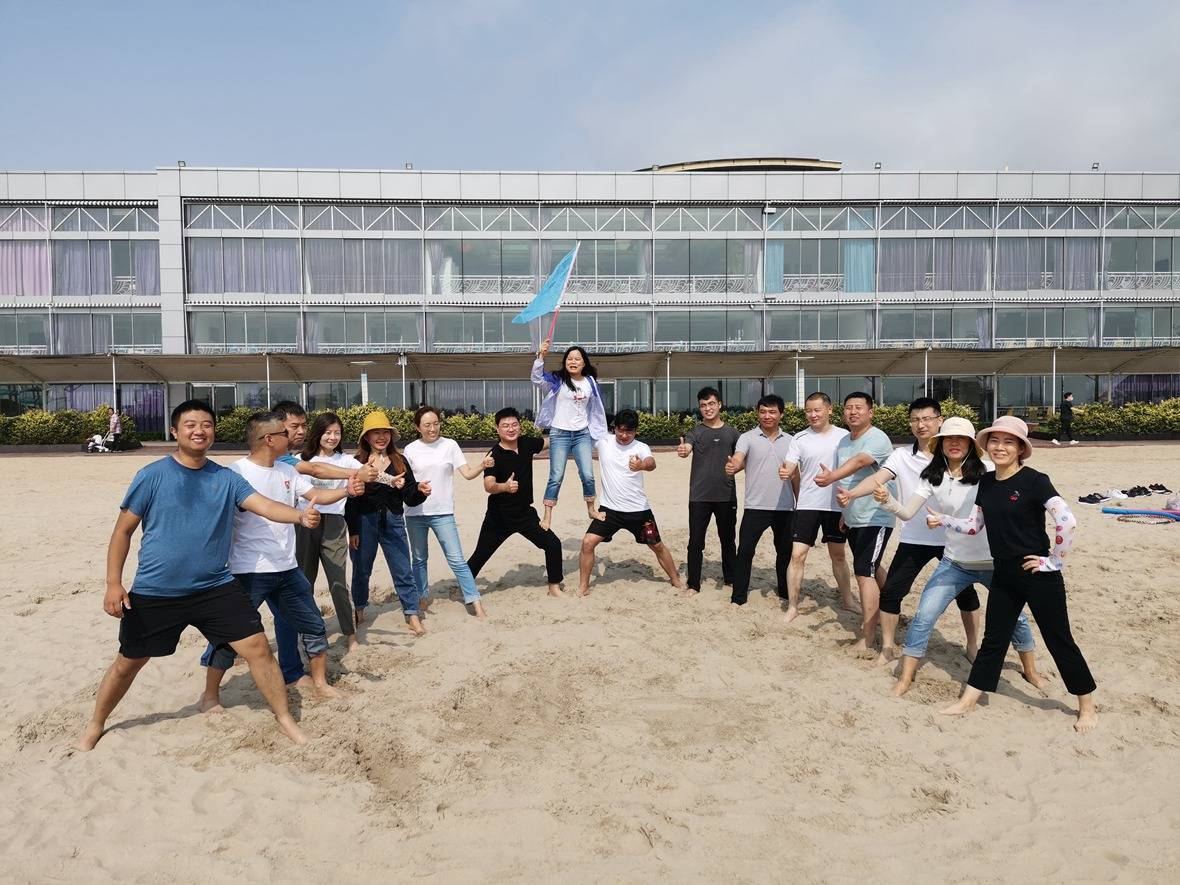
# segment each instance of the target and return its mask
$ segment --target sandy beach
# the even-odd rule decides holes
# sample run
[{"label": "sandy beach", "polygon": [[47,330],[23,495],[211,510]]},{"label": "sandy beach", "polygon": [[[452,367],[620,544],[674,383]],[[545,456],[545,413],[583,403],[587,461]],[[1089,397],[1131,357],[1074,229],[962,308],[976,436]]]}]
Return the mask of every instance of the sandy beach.
[{"label": "sandy beach", "polygon": [[[1180,527],[1122,523],[1075,499],[1094,490],[1159,482],[1180,489],[1180,445],[1037,450],[1031,465],[1048,472],[1079,518],[1078,540],[1065,572],[1074,631],[1098,681],[1099,730],[1084,737],[1072,731],[1074,705],[1038,637],[1038,660],[1050,683],[1043,693],[1022,682],[1011,654],[998,692],[965,720],[939,717],[968,673],[961,625],[953,607],[940,622],[914,688],[903,699],[890,698],[891,673],[850,654],[856,617],[840,611],[827,557],[815,549],[808,562],[802,618],[784,627],[774,585],[769,533],[758,550],[750,605],[730,615],[712,535],[699,599],[681,600],[659,575],[654,557],[623,533],[602,547],[592,596],[576,599],[576,554],[586,523],[572,463],[553,524],[565,547],[567,598],[546,598],[541,553],[518,536],[505,545],[479,578],[490,620],[470,618],[434,540],[429,575],[438,601],[421,640],[406,632],[384,563],[377,563],[367,643],[349,657],[330,613],[330,676],[345,697],[332,703],[291,695],[310,745],[296,748],[281,737],[244,666],[227,677],[224,715],[198,714],[203,638],[190,629],[176,655],[150,663],[110,721],[110,730],[92,754],[67,750],[90,713],[97,682],[116,650],[117,623],[101,610],[106,545],[125,487],[152,455],[4,457],[0,477],[11,498],[4,514],[6,645],[0,687],[0,880],[18,882],[420,881],[425,882],[1177,882],[1180,871]],[[646,481],[661,529],[683,571],[689,464],[665,452]],[[472,552],[487,499],[479,482],[457,482],[457,513],[465,552]],[[903,604],[903,629],[917,602],[916,591]],[[543,488],[548,462],[537,462],[535,488]],[[331,603],[322,579],[316,591],[327,614]]]}]

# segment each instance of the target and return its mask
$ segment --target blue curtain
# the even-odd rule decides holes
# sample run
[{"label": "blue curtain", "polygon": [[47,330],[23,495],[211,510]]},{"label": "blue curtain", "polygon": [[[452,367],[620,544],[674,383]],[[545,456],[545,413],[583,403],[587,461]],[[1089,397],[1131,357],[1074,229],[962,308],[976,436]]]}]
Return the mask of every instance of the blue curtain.
[{"label": "blue curtain", "polygon": [[768,240],[766,249],[765,270],[766,293],[783,293],[784,255],[784,243],[780,240]]},{"label": "blue curtain", "polygon": [[842,239],[843,252],[844,291],[852,293],[875,292],[875,241],[870,239]]}]

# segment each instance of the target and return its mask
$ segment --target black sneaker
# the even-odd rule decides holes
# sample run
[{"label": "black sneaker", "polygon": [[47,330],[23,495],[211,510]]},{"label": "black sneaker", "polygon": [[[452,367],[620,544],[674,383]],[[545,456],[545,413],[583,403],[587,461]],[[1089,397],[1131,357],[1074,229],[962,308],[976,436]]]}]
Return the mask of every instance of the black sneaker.
[{"label": "black sneaker", "polygon": [[1172,491],[1166,487],[1162,484],[1158,483],[1153,483],[1147,487],[1155,492],[1162,493],[1168,493]]}]

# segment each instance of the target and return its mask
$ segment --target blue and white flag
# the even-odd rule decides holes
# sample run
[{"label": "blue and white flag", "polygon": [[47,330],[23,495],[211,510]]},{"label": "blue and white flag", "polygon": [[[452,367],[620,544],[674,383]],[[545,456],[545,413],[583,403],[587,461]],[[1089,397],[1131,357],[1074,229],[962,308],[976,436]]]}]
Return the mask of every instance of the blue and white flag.
[{"label": "blue and white flag", "polygon": [[524,309],[511,322],[515,324],[529,324],[534,347],[538,347],[543,340],[552,337],[561,300],[565,292],[575,263],[580,242],[563,257],[545,281],[538,292]]}]

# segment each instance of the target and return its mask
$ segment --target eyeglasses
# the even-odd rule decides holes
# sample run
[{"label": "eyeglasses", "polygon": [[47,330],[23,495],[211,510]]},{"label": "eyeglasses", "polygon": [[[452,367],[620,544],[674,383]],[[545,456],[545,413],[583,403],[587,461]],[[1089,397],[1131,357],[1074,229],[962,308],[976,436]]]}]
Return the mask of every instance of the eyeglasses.
[{"label": "eyeglasses", "polygon": [[270,432],[266,434],[267,437],[274,436],[283,436],[289,438],[290,435],[288,430],[284,429],[280,431]]},{"label": "eyeglasses", "polygon": [[930,424],[941,420],[941,416],[922,416],[920,417],[910,417],[910,424]]}]

